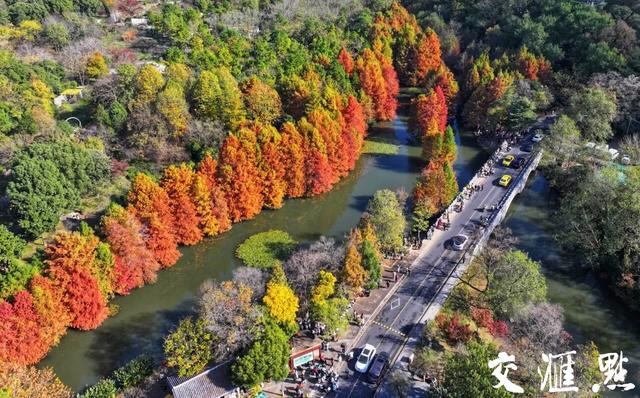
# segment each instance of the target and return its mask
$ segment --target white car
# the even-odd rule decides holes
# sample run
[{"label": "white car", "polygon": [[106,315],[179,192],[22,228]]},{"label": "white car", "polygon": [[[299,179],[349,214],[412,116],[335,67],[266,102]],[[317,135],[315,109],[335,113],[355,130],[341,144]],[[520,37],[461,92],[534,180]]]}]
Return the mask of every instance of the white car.
[{"label": "white car", "polygon": [[369,367],[376,352],[376,348],[370,344],[366,344],[363,348],[356,362],[355,366],[355,370],[361,373],[366,373]]},{"label": "white car", "polygon": [[535,142],[539,142],[542,141],[543,137],[544,136],[540,133],[536,133],[531,139],[531,141]]},{"label": "white car", "polygon": [[466,235],[461,234],[456,236],[451,239],[451,245],[453,249],[457,251],[461,251],[465,249],[464,248],[466,244],[469,239],[470,238]]}]

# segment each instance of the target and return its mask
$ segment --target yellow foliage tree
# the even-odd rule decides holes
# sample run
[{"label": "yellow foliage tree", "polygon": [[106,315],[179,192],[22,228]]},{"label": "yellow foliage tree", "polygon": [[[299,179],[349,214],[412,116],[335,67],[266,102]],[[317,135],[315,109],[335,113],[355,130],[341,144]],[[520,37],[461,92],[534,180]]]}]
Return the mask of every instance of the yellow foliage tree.
[{"label": "yellow foliage tree", "polygon": [[319,272],[318,280],[317,284],[313,287],[311,302],[318,305],[334,294],[335,290],[336,277],[331,273],[323,270]]},{"label": "yellow foliage tree", "polygon": [[86,66],[86,73],[89,78],[93,79],[97,79],[108,74],[109,70],[105,59],[103,55],[99,52],[95,52],[88,58]]},{"label": "yellow foliage tree", "polygon": [[267,287],[267,291],[263,299],[264,304],[266,305],[270,315],[279,322],[286,323],[295,323],[296,315],[299,305],[299,301],[292,289],[285,285],[278,283],[274,283],[270,282]]},{"label": "yellow foliage tree", "polygon": [[349,244],[345,258],[344,273],[345,282],[356,291],[361,289],[367,277],[367,272],[362,266],[362,257],[358,250],[356,243],[352,241]]},{"label": "yellow foliage tree", "polygon": [[183,135],[187,128],[189,117],[188,105],[185,99],[183,90],[179,84],[174,81],[170,81],[158,96],[156,105],[161,114],[165,117],[171,129],[172,135],[175,137],[179,137]]}]

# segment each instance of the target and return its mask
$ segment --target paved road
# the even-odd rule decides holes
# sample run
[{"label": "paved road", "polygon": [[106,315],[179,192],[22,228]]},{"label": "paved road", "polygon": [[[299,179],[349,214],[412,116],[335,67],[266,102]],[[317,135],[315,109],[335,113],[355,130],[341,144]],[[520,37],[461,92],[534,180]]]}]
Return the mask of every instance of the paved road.
[{"label": "paved road", "polygon": [[[403,346],[406,336],[423,314],[436,296],[438,291],[455,268],[462,255],[461,252],[451,250],[449,242],[452,237],[461,234],[471,236],[481,216],[487,216],[491,213],[482,210],[485,205],[490,206],[497,203],[506,193],[506,189],[496,183],[503,174],[511,174],[514,180],[519,170],[502,166],[500,161],[495,168],[495,174],[483,179],[484,190],[474,193],[470,200],[465,200],[463,212],[450,214],[451,227],[446,231],[437,231],[428,243],[422,254],[413,265],[410,276],[406,278],[395,294],[390,299],[358,341],[353,345],[357,348],[353,359],[348,365],[348,375],[340,380],[339,387],[334,396],[339,398],[360,397],[371,397],[375,391],[375,385],[367,382],[366,376],[354,371],[355,359],[359,353],[359,348],[368,343],[376,347],[377,352],[387,352],[392,359]],[[509,153],[518,156],[524,156],[528,158],[530,154],[522,152],[515,146]]]}]

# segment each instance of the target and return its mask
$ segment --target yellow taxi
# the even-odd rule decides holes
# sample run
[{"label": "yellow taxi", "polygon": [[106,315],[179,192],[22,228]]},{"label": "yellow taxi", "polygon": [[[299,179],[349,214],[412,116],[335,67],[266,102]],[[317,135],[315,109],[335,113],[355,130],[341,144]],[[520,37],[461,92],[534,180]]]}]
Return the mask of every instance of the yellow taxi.
[{"label": "yellow taxi", "polygon": [[506,167],[508,167],[512,164],[513,160],[514,162],[515,156],[510,154],[506,156],[505,156],[502,161],[502,165]]},{"label": "yellow taxi", "polygon": [[511,182],[513,176],[506,174],[502,176],[499,181],[499,185],[503,187],[508,187]]}]

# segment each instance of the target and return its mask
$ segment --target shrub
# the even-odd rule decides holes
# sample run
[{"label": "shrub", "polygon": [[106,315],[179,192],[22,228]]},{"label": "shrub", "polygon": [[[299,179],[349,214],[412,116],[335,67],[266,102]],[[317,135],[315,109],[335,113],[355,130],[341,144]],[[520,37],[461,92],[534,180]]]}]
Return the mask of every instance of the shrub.
[{"label": "shrub", "polygon": [[239,246],[236,251],[236,256],[239,258],[248,266],[260,268],[272,268],[276,262],[285,260],[291,254],[297,243],[288,233],[278,230],[271,230],[265,232],[259,233],[250,237]]},{"label": "shrub", "polygon": [[508,334],[508,325],[505,321],[497,320],[496,319],[488,328],[488,330],[491,335],[495,337],[505,338]]},{"label": "shrub", "polygon": [[490,309],[478,308],[473,308],[471,311],[472,318],[476,324],[480,327],[489,328],[494,322],[493,314]]},{"label": "shrub", "polygon": [[134,359],[122,367],[114,371],[113,375],[117,388],[121,390],[140,384],[141,382],[153,372],[153,362],[151,358],[146,356],[141,356]]},{"label": "shrub", "polygon": [[451,344],[465,343],[470,340],[473,335],[473,332],[469,326],[469,325],[461,323],[460,318],[456,313],[450,317],[444,314],[439,314],[436,318],[437,325],[444,335],[447,341]]},{"label": "shrub", "polygon": [[111,398],[115,397],[118,392],[115,382],[111,378],[107,378],[101,380],[96,384],[86,389],[83,393],[78,395],[78,398]]}]

